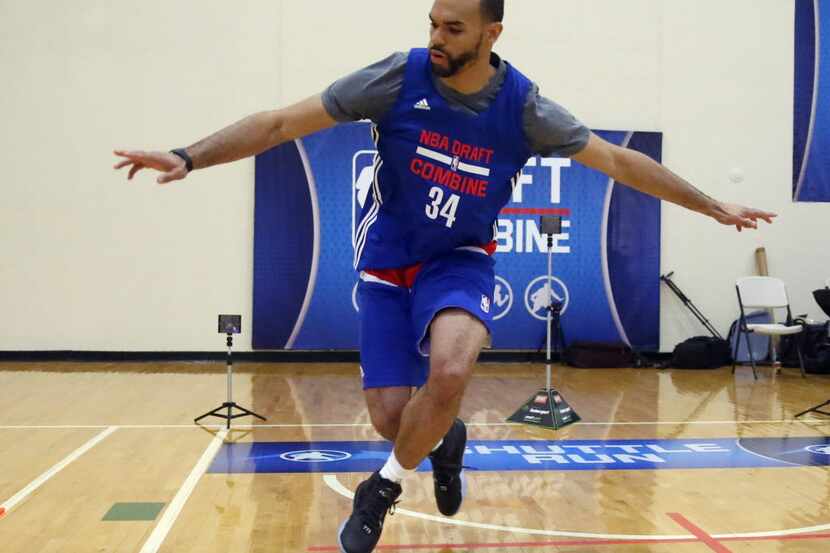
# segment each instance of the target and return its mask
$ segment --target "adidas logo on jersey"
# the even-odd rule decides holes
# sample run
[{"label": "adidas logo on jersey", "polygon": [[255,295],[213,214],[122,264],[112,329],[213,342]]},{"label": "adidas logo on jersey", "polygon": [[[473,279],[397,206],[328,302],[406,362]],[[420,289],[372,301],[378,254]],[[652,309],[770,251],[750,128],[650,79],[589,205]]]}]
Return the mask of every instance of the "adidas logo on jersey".
[{"label": "adidas logo on jersey", "polygon": [[415,109],[426,110],[431,110],[431,109],[426,98],[424,98],[418,102],[413,106]]}]

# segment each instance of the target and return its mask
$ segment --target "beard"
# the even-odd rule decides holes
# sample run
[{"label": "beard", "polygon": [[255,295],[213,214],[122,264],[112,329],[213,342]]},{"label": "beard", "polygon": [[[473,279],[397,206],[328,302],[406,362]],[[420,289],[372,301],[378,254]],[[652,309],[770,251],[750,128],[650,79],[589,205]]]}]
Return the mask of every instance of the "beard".
[{"label": "beard", "polygon": [[439,66],[434,62],[431,62],[431,69],[434,74],[441,78],[446,78],[451,77],[458,73],[463,67],[479,57],[481,47],[483,40],[483,35],[481,35],[475,47],[454,57],[441,48],[432,46],[430,49],[441,53],[446,57],[447,63],[447,68]]}]

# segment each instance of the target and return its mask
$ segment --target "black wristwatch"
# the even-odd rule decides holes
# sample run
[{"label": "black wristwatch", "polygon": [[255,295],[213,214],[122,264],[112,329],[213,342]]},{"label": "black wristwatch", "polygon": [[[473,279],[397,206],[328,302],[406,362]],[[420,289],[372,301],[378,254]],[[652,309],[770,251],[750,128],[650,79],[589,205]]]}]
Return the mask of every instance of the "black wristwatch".
[{"label": "black wristwatch", "polygon": [[191,157],[187,154],[186,149],[182,148],[178,148],[176,149],[170,150],[170,154],[171,153],[179,157],[185,161],[186,168],[188,172],[193,171],[193,162]]}]

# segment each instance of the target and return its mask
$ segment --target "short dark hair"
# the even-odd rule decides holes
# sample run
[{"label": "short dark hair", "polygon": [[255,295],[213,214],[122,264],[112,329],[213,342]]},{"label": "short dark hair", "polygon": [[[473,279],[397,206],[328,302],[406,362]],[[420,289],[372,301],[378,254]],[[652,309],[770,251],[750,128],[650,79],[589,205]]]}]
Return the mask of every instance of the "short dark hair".
[{"label": "short dark hair", "polygon": [[480,0],[481,11],[483,18],[489,22],[502,22],[504,15],[504,0]]}]

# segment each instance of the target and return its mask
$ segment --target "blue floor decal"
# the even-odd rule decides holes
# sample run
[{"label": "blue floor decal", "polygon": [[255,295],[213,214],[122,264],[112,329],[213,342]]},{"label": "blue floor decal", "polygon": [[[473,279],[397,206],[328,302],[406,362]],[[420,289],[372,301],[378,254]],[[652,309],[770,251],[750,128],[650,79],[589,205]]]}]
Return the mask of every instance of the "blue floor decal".
[{"label": "blue floor decal", "polygon": [[[606,440],[539,441],[529,440],[488,441],[469,441],[464,460],[465,468],[482,471],[638,470],[820,466],[830,466],[830,437],[804,438],[751,438],[664,440]],[[382,466],[391,449],[389,442],[362,442],[328,441],[324,442],[263,442],[224,444],[208,470],[212,473],[333,473],[372,472]],[[425,461],[417,470],[430,470],[429,462]]]}]

